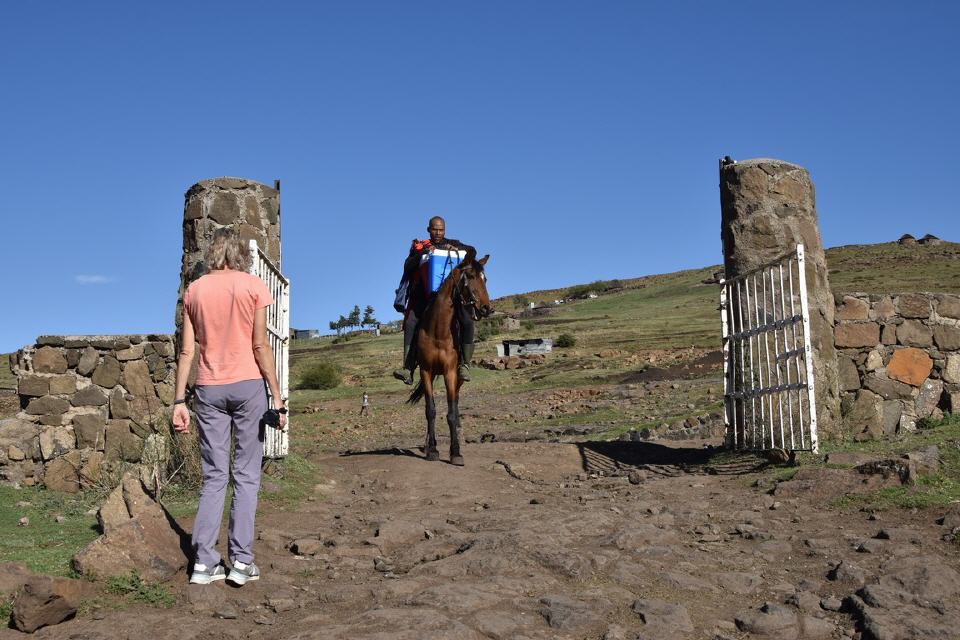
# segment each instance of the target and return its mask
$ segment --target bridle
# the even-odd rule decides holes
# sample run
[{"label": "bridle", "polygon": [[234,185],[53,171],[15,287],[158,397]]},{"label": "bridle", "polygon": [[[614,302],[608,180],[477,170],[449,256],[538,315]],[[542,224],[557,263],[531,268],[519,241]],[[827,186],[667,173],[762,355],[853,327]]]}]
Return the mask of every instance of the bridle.
[{"label": "bridle", "polygon": [[[476,305],[476,299],[469,285],[469,280],[465,271],[461,270],[459,277],[454,286],[454,299],[464,308],[470,310],[473,319],[477,321],[481,318]],[[483,277],[482,272],[480,277]]]}]

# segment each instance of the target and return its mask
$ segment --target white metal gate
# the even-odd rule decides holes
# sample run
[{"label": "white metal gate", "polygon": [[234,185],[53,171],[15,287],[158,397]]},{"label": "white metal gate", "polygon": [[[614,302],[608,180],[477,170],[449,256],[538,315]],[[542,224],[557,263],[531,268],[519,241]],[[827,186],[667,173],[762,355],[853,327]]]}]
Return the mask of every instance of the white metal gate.
[{"label": "white metal gate", "polygon": [[721,281],[720,306],[723,338],[725,418],[727,445],[739,449],[773,449],[818,451],[817,427],[812,352],[803,244],[798,244],[795,251],[746,273]]},{"label": "white metal gate", "polygon": [[[283,397],[289,398],[289,281],[258,246],[256,240],[249,240],[251,260],[250,272],[263,280],[269,290],[274,301],[267,309],[267,332],[275,359],[279,386]],[[288,437],[290,424],[288,415],[288,424],[282,431],[269,427],[265,430],[264,445],[264,456],[268,458],[281,458],[288,454]],[[267,389],[270,407],[274,406],[269,389]]]}]

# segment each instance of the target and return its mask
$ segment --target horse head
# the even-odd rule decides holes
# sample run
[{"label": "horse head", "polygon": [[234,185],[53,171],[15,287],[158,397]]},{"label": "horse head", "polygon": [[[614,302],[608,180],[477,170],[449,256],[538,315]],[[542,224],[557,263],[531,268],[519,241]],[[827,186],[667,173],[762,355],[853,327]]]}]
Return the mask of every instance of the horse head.
[{"label": "horse head", "polygon": [[486,286],[486,277],[484,271],[484,267],[490,257],[486,254],[482,259],[476,260],[475,252],[470,251],[459,267],[460,273],[458,285],[459,302],[470,310],[476,321],[491,314],[492,310]]}]

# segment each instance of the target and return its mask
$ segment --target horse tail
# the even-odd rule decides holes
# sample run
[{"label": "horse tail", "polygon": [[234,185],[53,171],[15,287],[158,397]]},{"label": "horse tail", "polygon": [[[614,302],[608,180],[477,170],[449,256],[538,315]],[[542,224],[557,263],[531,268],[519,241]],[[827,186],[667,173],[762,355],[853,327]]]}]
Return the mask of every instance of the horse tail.
[{"label": "horse tail", "polygon": [[422,378],[421,379],[411,393],[406,403],[411,405],[416,404],[422,399],[425,394],[424,384]]}]

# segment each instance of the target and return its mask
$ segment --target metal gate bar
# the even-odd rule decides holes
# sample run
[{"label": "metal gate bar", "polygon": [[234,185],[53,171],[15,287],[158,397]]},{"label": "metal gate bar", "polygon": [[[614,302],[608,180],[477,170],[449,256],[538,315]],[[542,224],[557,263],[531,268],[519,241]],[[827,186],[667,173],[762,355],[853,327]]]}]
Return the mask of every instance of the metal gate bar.
[{"label": "metal gate bar", "polygon": [[[283,398],[289,397],[289,306],[290,284],[277,267],[258,247],[256,240],[249,240],[249,247],[251,258],[250,272],[263,280],[269,290],[274,302],[267,309],[267,333],[274,355],[279,385]],[[265,458],[278,458],[285,457],[289,450],[288,434],[290,425],[289,416],[287,426],[282,430],[271,428],[265,430],[263,447]],[[269,407],[274,407],[272,396],[268,388]]]},{"label": "metal gate bar", "polygon": [[[722,280],[720,300],[723,341],[725,420],[728,446],[739,449],[781,449],[818,451],[813,365],[803,244],[798,244],[795,251],[733,278]],[[794,281],[795,273],[798,285],[795,291]]]}]

